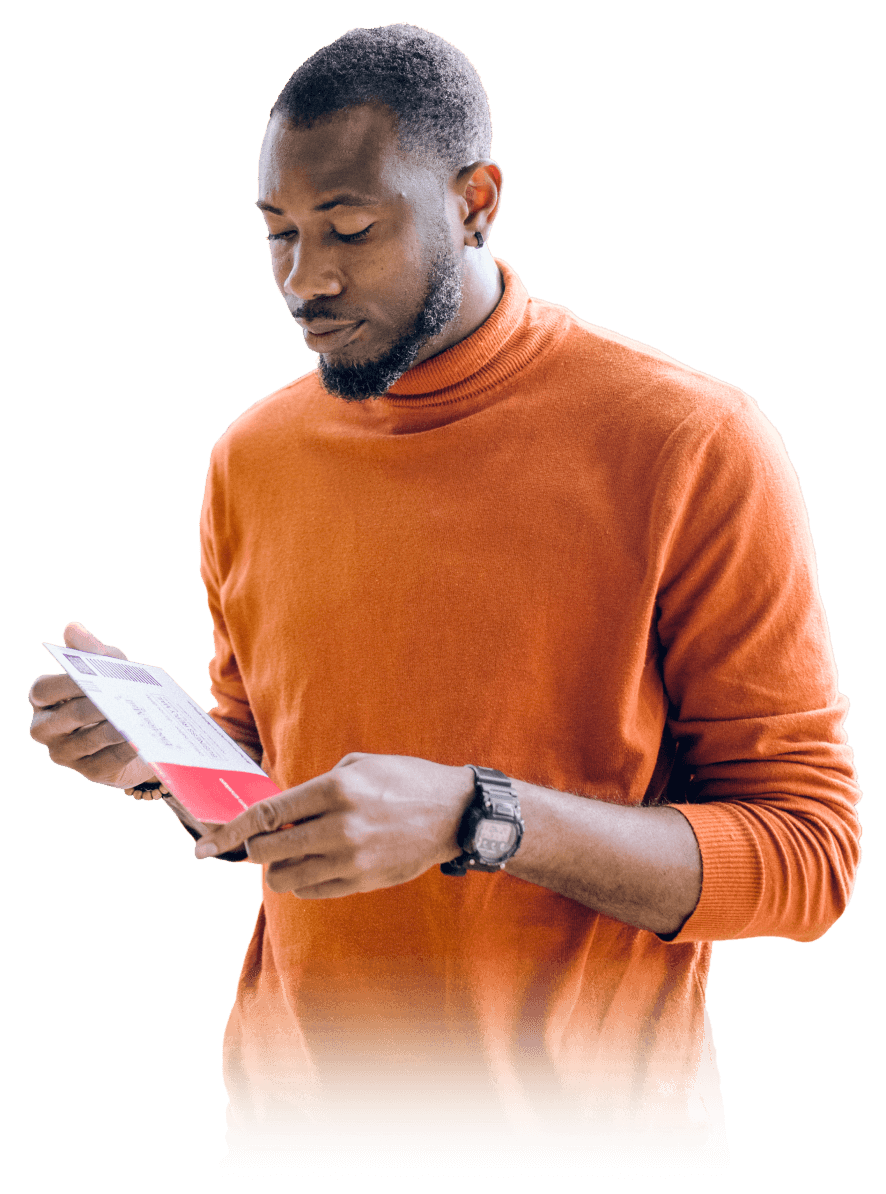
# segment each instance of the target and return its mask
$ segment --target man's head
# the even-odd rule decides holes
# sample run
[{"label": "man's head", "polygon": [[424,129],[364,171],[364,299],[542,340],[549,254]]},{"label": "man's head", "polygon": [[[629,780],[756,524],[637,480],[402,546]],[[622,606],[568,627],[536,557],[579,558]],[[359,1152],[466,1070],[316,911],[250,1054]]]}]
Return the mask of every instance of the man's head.
[{"label": "man's head", "polygon": [[307,345],[320,353],[320,376],[329,390],[351,399],[383,394],[411,365],[453,344],[476,327],[478,282],[494,263],[476,249],[478,231],[484,240],[497,208],[501,173],[488,159],[491,130],[485,94],[474,69],[462,54],[440,38],[408,25],[353,31],[314,55],[292,76],[274,106],[261,154],[259,204],[267,219],[276,281],[294,317],[304,326]]}]

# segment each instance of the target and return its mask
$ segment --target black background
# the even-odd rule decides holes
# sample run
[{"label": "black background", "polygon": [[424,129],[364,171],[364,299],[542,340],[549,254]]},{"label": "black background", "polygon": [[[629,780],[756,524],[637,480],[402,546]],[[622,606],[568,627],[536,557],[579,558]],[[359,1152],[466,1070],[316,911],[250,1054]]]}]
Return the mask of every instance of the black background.
[{"label": "black background", "polygon": [[[60,642],[64,623],[75,618],[135,659],[164,666],[207,708],[211,623],[198,570],[197,518],[210,447],[242,409],[315,365],[272,282],[256,199],[256,163],[268,110],[293,69],[347,24],[269,38],[279,12],[241,38],[232,31],[158,39],[122,54],[45,63],[31,103],[38,120],[26,147],[24,268],[17,314],[24,336],[16,349],[30,381],[12,397],[24,426],[25,480],[15,490],[17,550],[21,773],[54,847],[27,854],[27,897],[11,920],[13,938],[36,959],[18,993],[22,1016],[31,1014],[30,984],[45,1007],[25,1075],[49,1124],[64,1122],[78,1146],[143,1165],[188,1164],[210,1178],[225,1150],[220,1041],[259,901],[259,868],[193,861],[190,839],[161,805],[143,805],[52,766],[43,748],[26,740],[26,690],[37,673],[57,670],[40,641]],[[583,39],[516,32],[506,51],[496,32],[424,18],[472,57],[491,96],[495,155],[505,174],[503,207],[489,244],[518,271],[529,291],[746,389],[782,433],[805,492],[843,691],[855,702],[847,730],[865,783],[865,728],[857,578],[863,559],[863,434],[853,403],[860,391],[859,336],[843,239],[854,169],[830,83],[811,68],[787,74],[780,46],[749,44],[746,55],[703,54],[653,28]],[[724,1092],[733,1177],[854,1155],[860,1121],[861,893],[822,942],[803,944],[771,938],[716,945],[708,996]]]}]

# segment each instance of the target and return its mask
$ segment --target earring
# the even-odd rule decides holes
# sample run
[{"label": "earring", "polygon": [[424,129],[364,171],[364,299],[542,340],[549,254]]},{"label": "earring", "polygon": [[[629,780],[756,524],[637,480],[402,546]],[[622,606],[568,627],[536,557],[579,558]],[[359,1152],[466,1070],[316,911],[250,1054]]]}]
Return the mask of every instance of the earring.
[{"label": "earring", "polygon": [[482,248],[484,244],[484,241],[481,233],[478,230],[475,234],[477,244],[476,248]]}]

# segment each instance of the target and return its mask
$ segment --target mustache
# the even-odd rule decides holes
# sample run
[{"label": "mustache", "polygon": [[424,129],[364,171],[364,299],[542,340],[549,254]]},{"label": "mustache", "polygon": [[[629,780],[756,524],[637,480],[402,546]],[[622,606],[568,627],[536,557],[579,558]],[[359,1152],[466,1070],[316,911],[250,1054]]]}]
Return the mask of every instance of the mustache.
[{"label": "mustache", "polygon": [[288,307],[289,313],[295,319],[303,319],[306,324],[314,324],[321,320],[333,322],[337,324],[357,324],[364,317],[360,315],[344,315],[338,310],[325,310],[320,307],[298,310]]}]

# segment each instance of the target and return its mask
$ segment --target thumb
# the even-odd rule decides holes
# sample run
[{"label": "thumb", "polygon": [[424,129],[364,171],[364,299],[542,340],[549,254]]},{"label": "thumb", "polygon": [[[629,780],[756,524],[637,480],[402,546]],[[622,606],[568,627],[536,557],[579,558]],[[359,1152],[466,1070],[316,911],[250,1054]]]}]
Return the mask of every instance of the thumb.
[{"label": "thumb", "polygon": [[66,646],[79,650],[126,660],[125,654],[117,648],[105,644],[78,622],[71,622],[64,628],[64,642]]}]

